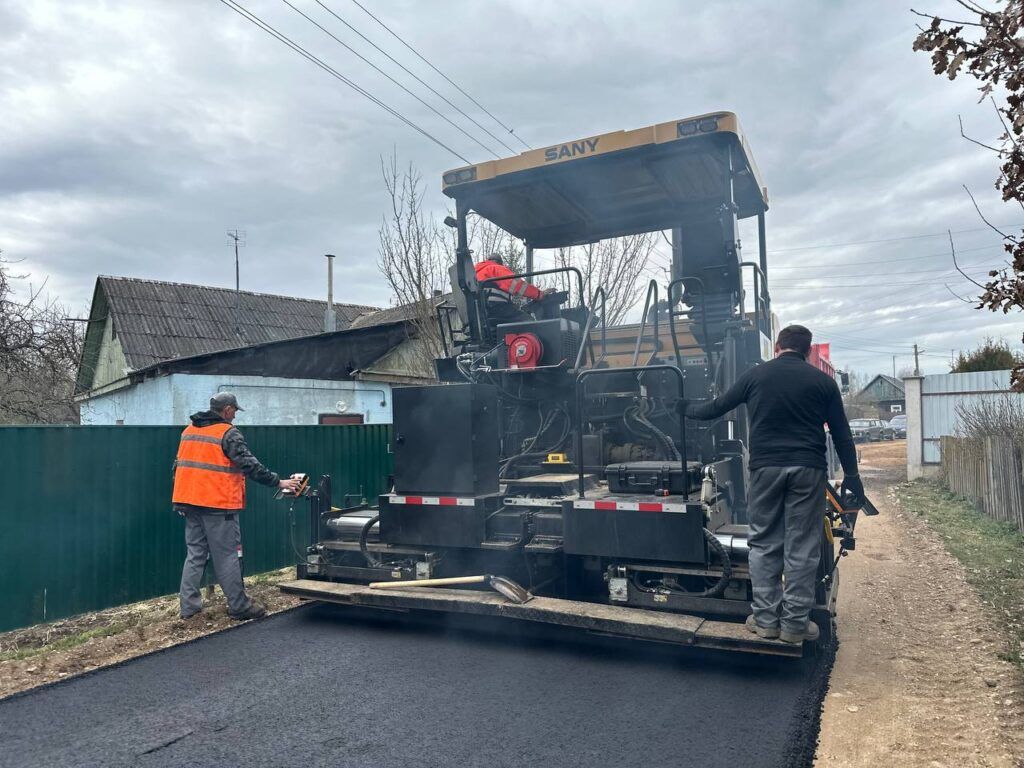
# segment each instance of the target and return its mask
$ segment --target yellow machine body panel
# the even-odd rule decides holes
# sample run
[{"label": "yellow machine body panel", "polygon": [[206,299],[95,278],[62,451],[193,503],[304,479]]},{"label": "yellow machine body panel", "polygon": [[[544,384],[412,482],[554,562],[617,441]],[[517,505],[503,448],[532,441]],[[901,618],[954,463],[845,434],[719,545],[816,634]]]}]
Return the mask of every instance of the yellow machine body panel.
[{"label": "yellow machine body panel", "polygon": [[734,113],[716,112],[627,131],[617,131],[532,150],[511,157],[450,170],[443,175],[443,192],[535,247],[559,247],[633,233],[669,228],[718,216],[713,202],[722,200],[722,186],[732,182],[740,219],[767,211],[767,191]]}]

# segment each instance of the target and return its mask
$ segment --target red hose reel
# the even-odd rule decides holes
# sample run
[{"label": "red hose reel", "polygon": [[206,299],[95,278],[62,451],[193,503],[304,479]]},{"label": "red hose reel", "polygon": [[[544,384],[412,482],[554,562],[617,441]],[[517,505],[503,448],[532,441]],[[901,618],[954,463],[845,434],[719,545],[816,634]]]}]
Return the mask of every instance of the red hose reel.
[{"label": "red hose reel", "polygon": [[512,369],[524,369],[535,368],[540,364],[543,353],[543,345],[538,336],[532,333],[511,333],[505,335],[505,344],[507,349],[508,367]]}]

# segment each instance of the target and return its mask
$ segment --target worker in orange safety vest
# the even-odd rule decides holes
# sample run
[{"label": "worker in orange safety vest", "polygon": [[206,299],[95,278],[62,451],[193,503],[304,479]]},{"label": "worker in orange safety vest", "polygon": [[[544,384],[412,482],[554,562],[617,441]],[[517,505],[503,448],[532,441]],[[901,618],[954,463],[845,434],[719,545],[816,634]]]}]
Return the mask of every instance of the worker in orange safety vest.
[{"label": "worker in orange safety vest", "polygon": [[217,579],[227,599],[229,616],[238,620],[260,618],[266,614],[266,607],[257,601],[250,600],[245,591],[240,562],[242,551],[238,515],[245,507],[245,477],[264,485],[294,491],[300,483],[293,479],[282,479],[259,462],[249,449],[241,433],[231,422],[241,409],[234,394],[222,392],[210,399],[210,411],[197,412],[190,417],[191,423],[182,433],[174,466],[173,507],[185,520],[186,558],[183,568],[180,589],[180,618],[188,619],[200,613],[202,608],[200,584],[207,561],[212,560]]},{"label": "worker in orange safety vest", "polygon": [[494,324],[528,321],[534,318],[517,307],[512,301],[512,296],[520,296],[532,301],[540,300],[552,290],[543,291],[522,279],[514,277],[515,273],[504,264],[504,258],[499,254],[493,252],[490,256],[474,265],[477,283],[496,278],[504,278],[480,285],[487,302],[486,310],[489,320]]}]

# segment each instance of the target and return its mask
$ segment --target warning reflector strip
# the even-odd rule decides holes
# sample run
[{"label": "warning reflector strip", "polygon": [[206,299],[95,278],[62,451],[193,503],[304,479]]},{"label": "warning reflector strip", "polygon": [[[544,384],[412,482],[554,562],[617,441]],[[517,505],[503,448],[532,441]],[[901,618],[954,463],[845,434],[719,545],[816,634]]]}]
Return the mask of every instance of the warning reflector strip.
[{"label": "warning reflector strip", "polygon": [[389,501],[393,504],[398,504],[428,506],[475,506],[475,501],[473,498],[451,497],[444,496],[440,497],[416,496],[390,496]]},{"label": "warning reflector strip", "polygon": [[573,502],[574,508],[616,511],[670,512],[686,512],[685,504],[675,504],[655,502],[633,502],[602,500],[578,500]]}]

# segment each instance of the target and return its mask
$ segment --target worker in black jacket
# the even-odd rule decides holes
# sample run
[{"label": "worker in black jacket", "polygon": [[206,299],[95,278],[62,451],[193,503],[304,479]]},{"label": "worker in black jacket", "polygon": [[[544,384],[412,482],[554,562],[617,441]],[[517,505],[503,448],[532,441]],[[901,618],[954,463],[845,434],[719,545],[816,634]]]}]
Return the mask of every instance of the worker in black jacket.
[{"label": "worker in black jacket", "polygon": [[858,474],[856,451],[837,384],[833,379],[806,362],[812,339],[811,331],[801,325],[784,327],[776,340],[775,359],[746,371],[727,392],[710,402],[687,405],[687,416],[702,420],[716,419],[745,403],[750,423],[749,568],[753,591],[752,616],[747,619],[747,628],[762,637],[796,643],[817,638],[820,630],[808,616],[814,604],[815,581],[820,555],[827,464],[824,424],[828,425],[844,474],[843,489],[863,499],[864,489]]}]

